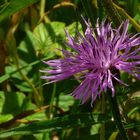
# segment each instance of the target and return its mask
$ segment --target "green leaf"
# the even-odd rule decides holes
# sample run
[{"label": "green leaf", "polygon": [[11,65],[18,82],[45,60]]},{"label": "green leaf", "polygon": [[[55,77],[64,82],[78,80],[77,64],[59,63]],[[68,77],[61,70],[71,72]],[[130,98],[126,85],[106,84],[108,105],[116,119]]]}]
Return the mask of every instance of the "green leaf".
[{"label": "green leaf", "polygon": [[15,135],[24,135],[38,133],[42,133],[47,132],[53,130],[60,130],[68,128],[79,127],[83,127],[90,126],[94,124],[101,123],[106,123],[111,121],[111,118],[106,115],[100,114],[82,113],[83,114],[67,115],[63,117],[58,117],[51,120],[36,122],[23,126],[18,127],[10,129],[3,131],[0,132],[0,138],[3,138]]},{"label": "green leaf", "polygon": [[6,115],[5,113],[4,115],[0,115],[0,124],[8,121],[12,119],[13,117],[13,115],[12,114],[8,114]]},{"label": "green leaf", "polygon": [[126,99],[125,106],[125,111],[126,111],[129,118],[134,119],[139,121],[140,119],[140,114],[139,116],[140,112],[140,91],[136,91],[138,92],[131,93],[131,97],[130,95],[127,101]]},{"label": "green leaf", "polygon": [[[110,122],[111,124],[111,118],[109,116],[101,114],[100,114],[82,113],[81,114],[69,115],[67,115],[63,117],[58,117],[50,120],[34,122],[30,124],[28,124],[24,126],[17,127],[5,130],[0,132],[0,138],[4,138],[16,135],[28,135],[32,134],[43,133],[55,130],[60,130],[70,128],[81,127],[85,127],[90,126],[95,124],[106,123]],[[138,123],[132,123],[125,125],[125,129],[130,129],[135,127],[139,127],[140,126],[140,122],[136,122]],[[113,121],[112,123],[114,123]]]},{"label": "green leaf", "polygon": [[40,0],[13,0],[9,1],[6,5],[6,6],[3,7],[0,12],[0,22],[6,18],[10,16],[24,8],[27,7],[36,2]]},{"label": "green leaf", "polygon": [[52,22],[50,23],[44,24],[42,23],[37,26],[36,27],[34,30],[33,34],[35,43],[37,47],[36,50],[37,50],[44,56],[53,55],[55,54],[60,55],[61,51],[59,50],[58,49],[58,48],[61,49],[64,45],[63,41],[65,40],[65,34],[64,32],[65,24],[61,22]]},{"label": "green leaf", "polygon": [[73,97],[69,95],[65,95],[61,94],[59,97],[59,107],[63,109],[64,111],[68,111],[70,108],[74,103],[74,101]]},{"label": "green leaf", "polygon": [[116,140],[117,134],[118,136],[118,130],[117,132],[113,132],[110,137],[109,140]]},{"label": "green leaf", "polygon": [[82,27],[80,23],[78,22],[74,22],[68,26],[67,27],[68,30],[71,36],[75,36],[75,38],[77,34],[76,30],[78,30],[81,34],[82,32]]},{"label": "green leaf", "polygon": [[32,62],[29,64],[25,65],[19,69],[17,70],[12,70],[8,73],[6,73],[6,74],[1,76],[0,79],[0,83],[1,83],[10,78],[12,75],[17,73],[18,71],[19,73],[19,70],[25,69],[25,68],[33,66],[39,63],[43,60],[47,58],[45,58],[41,60],[37,60],[33,62]]},{"label": "green leaf", "polygon": [[[33,110],[37,108],[35,104],[34,104],[27,98],[26,97],[22,92],[0,92],[0,123],[8,121],[18,114],[20,114],[22,112],[24,113],[25,110]],[[46,118],[45,112],[43,111],[41,111],[26,117],[27,120],[41,120]]]},{"label": "green leaf", "polygon": [[0,92],[1,104],[2,104],[1,107],[1,114],[14,114],[12,115],[18,114],[20,109],[21,109],[23,101],[24,101],[25,95],[23,93],[17,92],[16,93],[12,92]]},{"label": "green leaf", "polygon": [[[3,74],[0,78],[0,83],[1,83],[10,78],[15,74],[16,74],[20,71],[18,70],[23,70],[43,62],[40,61],[52,58],[54,55],[59,54],[60,56],[60,51],[55,48],[57,48],[61,49],[63,43],[62,43],[65,39],[65,34],[64,30],[65,28],[65,24],[61,22],[51,22],[53,23],[44,24],[42,23],[37,26],[36,27],[33,32],[32,32],[28,30],[26,33],[27,33],[27,37],[22,41],[18,47],[18,51],[20,59],[20,64],[22,64],[21,68],[17,70],[15,70],[9,69],[12,71],[10,71],[4,75]],[[70,32],[70,34],[75,35],[76,35],[76,31],[75,28],[77,28],[80,32],[82,29],[82,28],[80,24],[75,22],[67,27]],[[35,53],[41,53],[41,60],[35,60],[38,59],[35,55]],[[51,29],[54,32],[50,32]],[[68,46],[67,48],[69,49]]]},{"label": "green leaf", "polygon": [[117,10],[120,14],[122,16],[126,19],[129,19],[131,24],[132,24],[137,31],[140,32],[140,25],[128,14],[125,10],[114,3],[113,4],[113,5]]},{"label": "green leaf", "polygon": [[138,11],[139,0],[128,0],[126,3],[127,12],[130,16],[134,17],[135,15]]}]

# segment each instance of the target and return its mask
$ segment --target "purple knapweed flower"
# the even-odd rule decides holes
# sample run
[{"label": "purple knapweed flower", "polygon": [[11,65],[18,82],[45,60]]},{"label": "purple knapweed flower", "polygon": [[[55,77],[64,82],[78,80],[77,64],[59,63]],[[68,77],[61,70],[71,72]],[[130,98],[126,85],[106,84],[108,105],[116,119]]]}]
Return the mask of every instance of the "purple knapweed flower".
[{"label": "purple knapweed flower", "polygon": [[133,36],[127,33],[129,23],[128,19],[124,22],[116,29],[112,28],[111,23],[107,23],[104,20],[100,25],[97,20],[96,28],[94,29],[90,27],[90,24],[85,21],[87,28],[84,35],[81,35],[78,31],[78,37],[74,38],[69,35],[68,31],[66,31],[68,41],[66,42],[67,46],[74,50],[71,52],[66,50],[62,50],[63,54],[64,54],[64,58],[60,59],[51,60],[44,62],[52,68],[48,70],[44,70],[40,71],[47,74],[46,76],[42,76],[42,79],[46,79],[50,81],[48,83],[56,82],[67,78],[78,73],[80,73],[83,75],[79,78],[84,79],[79,86],[73,91],[72,95],[77,99],[79,99],[84,103],[91,98],[91,105],[95,99],[100,96],[102,92],[106,92],[109,88],[112,92],[112,96],[114,95],[115,91],[113,82],[114,80],[122,84],[127,85],[119,79],[118,72],[120,71],[124,71],[138,78],[140,78],[140,47],[137,46],[140,45],[140,38],[139,33]]}]

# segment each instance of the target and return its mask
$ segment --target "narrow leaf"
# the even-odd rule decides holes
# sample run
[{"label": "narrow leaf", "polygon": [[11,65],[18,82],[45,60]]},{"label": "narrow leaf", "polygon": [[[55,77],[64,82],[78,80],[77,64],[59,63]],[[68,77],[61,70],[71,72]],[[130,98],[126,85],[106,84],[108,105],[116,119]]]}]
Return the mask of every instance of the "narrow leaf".
[{"label": "narrow leaf", "polygon": [[10,16],[24,8],[27,7],[36,2],[40,0],[11,0],[5,7],[4,6],[0,12],[0,22],[6,18]]},{"label": "narrow leaf", "polygon": [[35,122],[32,123],[27,125],[10,129],[3,131],[0,132],[0,138],[9,137],[9,136],[18,135],[24,135],[38,133],[47,132],[53,130],[61,130],[67,128],[80,127],[84,127],[99,123],[103,123],[110,122],[111,120],[111,118],[106,115],[100,114],[82,113],[83,114],[67,115],[63,117],[53,118],[55,119],[45,121]]}]

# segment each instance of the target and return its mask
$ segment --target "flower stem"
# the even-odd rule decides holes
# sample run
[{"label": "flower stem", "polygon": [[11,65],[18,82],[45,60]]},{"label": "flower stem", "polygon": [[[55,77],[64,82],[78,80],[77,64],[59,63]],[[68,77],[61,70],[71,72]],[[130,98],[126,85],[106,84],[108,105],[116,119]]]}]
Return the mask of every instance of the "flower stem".
[{"label": "flower stem", "polygon": [[[105,124],[102,124],[100,130],[100,140],[105,140]],[[103,93],[102,98],[101,109],[103,114],[105,114],[106,108],[105,95]]]},{"label": "flower stem", "polygon": [[50,103],[49,116],[51,118],[53,118],[52,109],[53,111],[53,104],[56,92],[56,83],[54,83],[53,88],[51,99]]},{"label": "flower stem", "polygon": [[109,101],[111,105],[113,116],[115,120],[116,124],[123,139],[124,140],[129,140],[129,139],[126,133],[123,123],[122,123],[120,114],[117,101],[116,96],[112,97],[111,91],[110,93],[109,91],[108,98],[109,96]]}]

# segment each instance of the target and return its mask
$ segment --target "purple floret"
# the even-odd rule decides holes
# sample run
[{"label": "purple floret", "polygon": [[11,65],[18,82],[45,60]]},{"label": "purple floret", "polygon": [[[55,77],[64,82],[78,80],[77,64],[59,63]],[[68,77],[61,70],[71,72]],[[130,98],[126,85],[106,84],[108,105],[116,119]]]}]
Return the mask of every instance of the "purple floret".
[{"label": "purple floret", "polygon": [[66,43],[68,47],[69,47],[74,51],[72,52],[65,50],[63,50],[64,59],[63,57],[62,59],[50,60],[44,63],[52,67],[50,70],[41,70],[47,75],[40,78],[49,80],[48,84],[49,83],[56,82],[67,78],[78,73],[82,73],[80,78],[83,80],[79,86],[73,91],[72,95],[77,99],[79,99],[84,103],[91,98],[91,105],[94,100],[104,92],[106,92],[108,88],[112,91],[112,97],[115,93],[115,89],[113,83],[114,80],[122,84],[127,85],[119,79],[118,74],[114,72],[114,68],[118,71],[124,71],[140,79],[140,47],[137,46],[140,45],[140,38],[139,34],[133,36],[127,33],[129,21],[127,20],[121,24],[117,29],[111,28],[111,23],[107,23],[103,22],[99,25],[98,20],[96,25],[96,29],[91,28],[89,23],[85,22],[87,26],[84,37],[78,31],[78,37],[75,39],[69,35],[67,30],[66,33],[68,40]]}]

